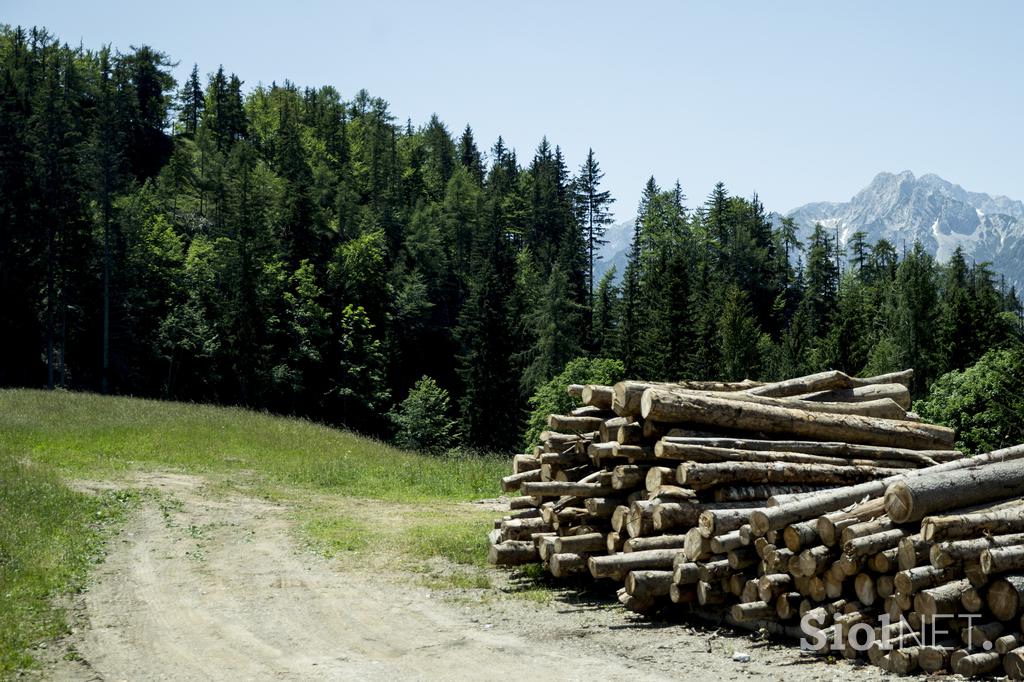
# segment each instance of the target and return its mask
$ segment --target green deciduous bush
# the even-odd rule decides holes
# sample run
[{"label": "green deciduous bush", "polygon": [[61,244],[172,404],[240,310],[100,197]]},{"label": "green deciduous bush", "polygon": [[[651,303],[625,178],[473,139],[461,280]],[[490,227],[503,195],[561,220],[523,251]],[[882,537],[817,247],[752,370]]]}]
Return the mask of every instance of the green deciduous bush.
[{"label": "green deciduous bush", "polygon": [[944,424],[956,429],[958,447],[970,452],[982,452],[1024,442],[1024,346],[1018,343],[1009,348],[990,350],[974,365],[964,370],[948,372],[933,383],[927,397],[914,403],[915,410],[925,419]]},{"label": "green deciduous bush", "polygon": [[546,383],[540,385],[528,401],[531,410],[524,438],[524,447],[530,447],[536,443],[541,432],[546,429],[548,415],[554,413],[564,413],[579,405],[578,401],[567,394],[566,387],[570,384],[597,384],[610,385],[622,380],[625,373],[623,363],[612,359],[579,357],[568,362],[562,371]]}]

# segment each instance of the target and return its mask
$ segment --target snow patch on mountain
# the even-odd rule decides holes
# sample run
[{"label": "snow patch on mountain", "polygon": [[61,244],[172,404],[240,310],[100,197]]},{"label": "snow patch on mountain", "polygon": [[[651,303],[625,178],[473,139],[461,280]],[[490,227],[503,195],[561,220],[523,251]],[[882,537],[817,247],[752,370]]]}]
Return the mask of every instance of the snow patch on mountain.
[{"label": "snow patch on mountain", "polygon": [[841,243],[846,243],[856,231],[865,231],[869,244],[887,238],[899,251],[911,247],[917,241],[940,260],[947,260],[958,247],[962,248],[968,260],[991,262],[995,271],[1006,276],[1008,283],[1020,286],[1024,279],[1024,264],[1019,257],[1024,251],[1024,202],[1004,197],[968,191],[933,174],[916,177],[909,170],[898,173],[879,173],[870,184],[845,203],[819,202],[808,204],[789,212],[800,228],[801,237],[807,239],[817,222],[831,231],[838,230]]}]

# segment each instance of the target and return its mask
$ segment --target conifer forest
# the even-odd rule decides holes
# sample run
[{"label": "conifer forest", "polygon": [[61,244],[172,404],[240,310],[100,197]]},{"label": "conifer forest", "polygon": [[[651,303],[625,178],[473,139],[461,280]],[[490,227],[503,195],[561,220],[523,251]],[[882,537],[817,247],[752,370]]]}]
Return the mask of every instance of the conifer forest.
[{"label": "conifer forest", "polygon": [[[477,140],[471,127],[450,129],[440,113],[423,122],[406,120],[380,97],[288,82],[252,86],[223,66],[176,83],[171,71],[178,58],[144,45],[123,51],[70,46],[43,30],[3,27],[0,34],[0,319],[5,349],[0,358],[0,385],[59,388],[253,407],[340,425],[413,447],[490,451],[524,442],[532,408],[547,414],[544,389],[553,378],[612,383],[628,376],[648,380],[771,380],[831,369],[870,376],[913,367],[913,392],[923,416],[955,424],[964,438],[978,437],[978,448],[1011,439],[1020,419],[972,432],[958,411],[936,393],[967,395],[964,382],[983,387],[988,364],[1010,385],[1024,377],[1020,298],[987,264],[970,262],[959,252],[939,263],[918,244],[868,243],[861,232],[840,243],[836,233],[820,226],[808,237],[754,196],[736,196],[726,186],[682,187],[668,178],[648,179],[638,207],[616,205],[602,185],[599,139],[585,158],[567,159],[556,140],[540,139],[533,150],[514,150],[502,140]],[[625,272],[594,273],[613,211],[637,218]],[[988,385],[979,400],[1002,394]],[[1009,397],[988,407],[1008,410]]]}]

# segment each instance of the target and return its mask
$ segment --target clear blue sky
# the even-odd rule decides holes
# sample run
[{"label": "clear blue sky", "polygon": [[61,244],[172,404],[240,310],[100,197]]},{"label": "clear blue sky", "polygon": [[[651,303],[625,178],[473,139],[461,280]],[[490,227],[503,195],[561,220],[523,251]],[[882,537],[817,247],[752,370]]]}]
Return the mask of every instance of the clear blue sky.
[{"label": "clear blue sky", "polygon": [[632,217],[644,180],[652,174],[665,186],[679,178],[693,205],[721,179],[734,194],[758,192],[769,209],[784,211],[813,200],[846,200],[881,170],[934,172],[969,189],[1024,198],[1024,91],[1022,87],[1024,3],[921,1],[879,2],[556,2],[380,2],[178,0],[164,3],[66,0],[0,0],[0,23],[46,26],[71,44],[153,45],[179,61],[178,80],[197,62],[205,74],[221,64],[251,85],[289,79],[300,85],[334,84],[347,98],[362,87],[388,100],[399,119],[422,123],[435,111],[456,133],[469,121],[485,147],[501,133],[526,161],[543,134],[562,147],[575,170],[591,145],[606,173],[619,219]]}]

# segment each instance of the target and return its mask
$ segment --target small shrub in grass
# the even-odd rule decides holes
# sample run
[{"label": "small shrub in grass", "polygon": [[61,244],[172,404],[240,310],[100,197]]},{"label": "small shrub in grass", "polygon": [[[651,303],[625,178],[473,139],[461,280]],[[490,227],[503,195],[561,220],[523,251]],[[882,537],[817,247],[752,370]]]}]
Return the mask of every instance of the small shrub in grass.
[{"label": "small shrub in grass", "polygon": [[564,413],[579,405],[578,401],[567,394],[566,389],[569,384],[595,384],[610,385],[616,383],[624,378],[625,370],[621,361],[612,359],[579,357],[568,362],[562,372],[538,388],[528,401],[531,411],[524,439],[524,447],[532,447],[537,441],[541,432],[547,428],[547,416],[554,413]]},{"label": "small shrub in grass", "polygon": [[438,453],[452,446],[456,425],[449,417],[451,408],[449,393],[428,376],[423,376],[412,388],[405,400],[390,413],[390,417],[396,428],[395,442],[401,448]]}]

